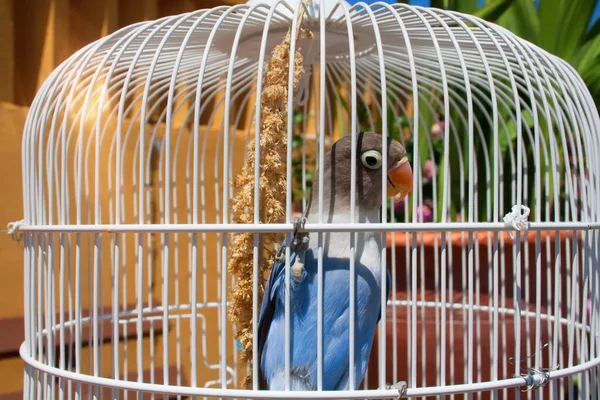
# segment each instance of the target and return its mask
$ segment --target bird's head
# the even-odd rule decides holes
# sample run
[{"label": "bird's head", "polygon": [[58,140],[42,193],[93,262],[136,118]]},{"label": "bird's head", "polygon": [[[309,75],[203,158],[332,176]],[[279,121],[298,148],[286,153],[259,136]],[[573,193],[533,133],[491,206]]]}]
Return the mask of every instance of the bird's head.
[{"label": "bird's head", "polygon": [[[369,132],[361,132],[356,137],[356,158],[355,162],[356,172],[356,206],[360,213],[366,213],[377,212],[381,206],[382,196],[382,174],[386,174],[387,188],[387,196],[401,198],[405,197],[412,189],[413,176],[411,167],[408,161],[406,150],[398,141],[388,138],[387,153],[387,170],[383,172],[382,135]],[[325,155],[323,176],[324,180],[324,211],[329,214],[349,211],[351,191],[352,141],[351,135],[346,135],[334,143],[332,147]],[[313,186],[313,193],[311,201],[311,207],[318,208],[318,177]]]}]

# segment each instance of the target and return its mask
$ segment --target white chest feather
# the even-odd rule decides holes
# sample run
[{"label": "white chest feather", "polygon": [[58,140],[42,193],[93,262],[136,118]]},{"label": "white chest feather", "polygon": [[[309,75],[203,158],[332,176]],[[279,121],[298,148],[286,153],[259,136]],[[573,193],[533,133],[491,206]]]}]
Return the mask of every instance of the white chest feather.
[{"label": "white chest feather", "polygon": [[[324,232],[319,242],[319,233],[313,232],[310,235],[310,241],[309,246],[313,250],[313,254],[318,255],[319,245],[321,243],[323,254],[330,258],[350,259],[352,249],[354,249],[354,256],[356,261],[371,270],[377,278],[381,269],[381,234],[373,232],[356,232],[353,239],[352,234],[345,232]],[[349,215],[343,214],[330,218],[324,218],[323,220],[329,223],[346,223],[350,222]],[[376,214],[367,218],[361,218],[361,222],[373,221],[378,219],[378,215]],[[315,215],[314,219],[309,217],[308,222],[315,223],[319,221]]]}]

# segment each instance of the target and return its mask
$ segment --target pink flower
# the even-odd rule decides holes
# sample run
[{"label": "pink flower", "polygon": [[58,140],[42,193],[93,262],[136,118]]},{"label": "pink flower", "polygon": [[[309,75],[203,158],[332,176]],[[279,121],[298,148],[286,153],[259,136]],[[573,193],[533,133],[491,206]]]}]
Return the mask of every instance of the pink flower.
[{"label": "pink flower", "polygon": [[397,198],[394,198],[394,210],[395,214],[400,214],[404,213],[405,209],[405,200],[403,199],[401,200]]},{"label": "pink flower", "polygon": [[423,176],[423,183],[429,183],[432,179],[436,172],[435,163],[431,160],[427,160],[424,165],[422,174]]},{"label": "pink flower", "polygon": [[433,220],[433,213],[431,209],[426,205],[419,205],[417,208],[417,221],[420,222],[432,222]]},{"label": "pink flower", "polygon": [[444,132],[444,122],[442,119],[441,121],[434,123],[431,129],[431,133],[433,137],[438,138],[442,136]]}]

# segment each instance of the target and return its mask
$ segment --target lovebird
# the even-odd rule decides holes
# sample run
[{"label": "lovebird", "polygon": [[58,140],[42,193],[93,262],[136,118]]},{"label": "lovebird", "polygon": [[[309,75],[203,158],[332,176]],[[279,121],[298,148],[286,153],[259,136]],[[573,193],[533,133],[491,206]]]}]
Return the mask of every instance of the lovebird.
[{"label": "lovebird", "polygon": [[[350,234],[342,232],[323,233],[323,361],[322,390],[350,390],[349,386],[350,250]],[[318,246],[318,233],[313,232],[304,237],[304,246],[291,246],[290,315],[290,390],[317,390]],[[397,140],[388,139],[387,171],[382,171],[382,136],[376,133],[361,132],[356,136],[355,223],[379,223],[382,195],[382,174],[387,174],[387,196],[404,197],[412,190],[413,173],[404,148]],[[355,237],[355,314],[354,389],[358,389],[366,371],[376,327],[382,313],[381,296],[381,233],[357,232]],[[285,316],[285,257],[275,262],[266,285],[258,325],[259,389],[285,390],[285,353],[284,348]],[[323,176],[325,192],[319,193],[318,170],[314,181],[304,222],[319,223],[319,195],[323,196],[323,221],[327,223],[350,223],[351,175],[351,135],[346,135],[334,143],[325,155]],[[390,282],[389,270],[385,289],[389,296]]]}]

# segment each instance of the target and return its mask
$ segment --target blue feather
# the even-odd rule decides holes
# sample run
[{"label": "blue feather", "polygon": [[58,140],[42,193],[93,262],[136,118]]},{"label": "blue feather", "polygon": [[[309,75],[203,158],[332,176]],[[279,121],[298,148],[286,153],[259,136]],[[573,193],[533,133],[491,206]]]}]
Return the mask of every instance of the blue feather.
[{"label": "blue feather", "polygon": [[[348,259],[330,258],[325,254],[323,258],[324,273],[323,302],[323,390],[339,390],[348,389],[349,369],[349,264]],[[290,388],[294,390],[317,390],[317,261],[311,249],[306,251],[304,279],[300,282],[291,281],[290,322],[291,353]],[[284,341],[285,325],[284,313],[285,291],[285,263],[276,262],[271,271],[266,287],[261,309],[258,327],[259,385],[261,389],[283,390],[285,353]],[[363,379],[371,350],[375,327],[381,316],[380,291],[379,276],[358,262],[355,269],[356,273],[355,366],[355,390]],[[388,271],[386,282],[387,295],[389,298],[390,279]],[[297,254],[292,252],[289,266],[294,264]]]}]

